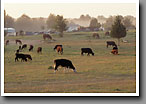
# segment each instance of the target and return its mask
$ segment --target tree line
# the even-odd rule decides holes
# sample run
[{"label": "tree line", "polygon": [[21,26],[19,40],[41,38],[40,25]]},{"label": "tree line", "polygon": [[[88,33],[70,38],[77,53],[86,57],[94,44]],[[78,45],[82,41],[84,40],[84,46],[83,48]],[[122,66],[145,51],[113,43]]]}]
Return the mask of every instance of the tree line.
[{"label": "tree line", "polygon": [[[100,28],[102,25],[106,31],[110,31],[112,28],[112,26],[114,23],[115,18],[116,20],[116,16],[111,16],[107,18],[106,18],[103,16],[102,15],[97,17],[97,18],[89,16],[88,14],[86,15],[82,15],[78,18],[72,19],[65,19],[63,16],[51,14],[46,18],[41,17],[39,18],[30,18],[28,15],[24,14],[20,17],[16,19],[15,19],[7,14],[6,15],[6,11],[4,11],[4,27],[9,28],[9,27],[16,28],[14,29],[18,32],[23,30],[24,31],[29,31],[34,32],[46,30],[51,29],[53,29],[60,32],[60,36],[63,36],[63,31],[67,30],[68,26],[72,23],[80,25],[79,21],[87,23],[88,21],[88,25],[87,25],[91,30],[95,30],[93,29],[98,28],[96,29]],[[124,16],[119,15],[119,17],[121,21],[126,28],[127,29],[135,29],[136,27],[136,22],[135,24],[136,19],[135,17],[128,15],[130,16]]]}]

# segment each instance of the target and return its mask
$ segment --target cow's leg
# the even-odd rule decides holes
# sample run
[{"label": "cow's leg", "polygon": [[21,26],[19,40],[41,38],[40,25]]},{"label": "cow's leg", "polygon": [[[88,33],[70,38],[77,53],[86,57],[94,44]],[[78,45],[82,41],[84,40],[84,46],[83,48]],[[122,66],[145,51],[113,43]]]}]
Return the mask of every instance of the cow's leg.
[{"label": "cow's leg", "polygon": [[89,53],[86,55],[89,56]]},{"label": "cow's leg", "polygon": [[66,73],[66,68],[67,70],[66,66],[64,69],[64,73]]},{"label": "cow's leg", "polygon": [[74,72],[77,73],[76,69],[73,69]]},{"label": "cow's leg", "polygon": [[83,56],[83,52],[81,52],[82,57]]},{"label": "cow's leg", "polygon": [[60,51],[61,55],[63,54],[63,51]]},{"label": "cow's leg", "polygon": [[58,66],[59,65],[54,65],[54,69],[55,69],[54,73],[56,73],[56,72],[58,69],[57,70]]},{"label": "cow's leg", "polygon": [[15,60],[15,62],[18,61],[18,57],[16,57]]},{"label": "cow's leg", "polygon": [[107,47],[108,49],[108,45],[107,43]]},{"label": "cow's leg", "polygon": [[27,58],[24,58],[25,62],[27,62]]}]

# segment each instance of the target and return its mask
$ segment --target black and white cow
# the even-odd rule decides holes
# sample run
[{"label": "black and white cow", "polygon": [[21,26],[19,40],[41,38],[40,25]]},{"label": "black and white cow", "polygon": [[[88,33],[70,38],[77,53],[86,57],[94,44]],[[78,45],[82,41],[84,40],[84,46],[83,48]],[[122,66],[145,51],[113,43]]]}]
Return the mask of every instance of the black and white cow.
[{"label": "black and white cow", "polygon": [[109,45],[116,46],[117,46],[115,42],[113,41],[109,41],[105,42],[107,43],[107,49]]},{"label": "black and white cow", "polygon": [[55,61],[54,59],[54,63],[55,73],[57,72],[55,71],[59,69],[57,69],[59,66],[64,67],[69,69],[73,69],[74,72],[76,72],[76,70],[71,61],[66,59],[56,59]]},{"label": "black and white cow", "polygon": [[16,52],[15,56],[16,54],[15,61],[15,62],[20,60],[17,59],[21,59],[21,62],[24,61],[28,62],[27,61],[27,59],[32,60],[32,59],[31,55],[27,54],[24,54],[17,52]]},{"label": "black and white cow", "polygon": [[81,48],[81,55],[83,55],[83,53],[89,53],[86,55],[92,54],[93,57],[94,55],[94,54],[91,48]]}]

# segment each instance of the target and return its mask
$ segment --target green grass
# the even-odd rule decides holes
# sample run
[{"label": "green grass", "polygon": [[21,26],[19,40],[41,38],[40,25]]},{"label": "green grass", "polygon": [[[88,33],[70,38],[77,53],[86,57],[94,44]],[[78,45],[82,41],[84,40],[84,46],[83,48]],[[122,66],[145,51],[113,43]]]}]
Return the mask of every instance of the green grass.
[{"label": "green grass", "polygon": [[[5,37],[5,40],[9,39],[11,44],[5,47],[5,52],[4,59],[5,57],[4,81],[4,85],[5,85],[4,89],[6,93],[38,93],[53,93],[57,92],[66,93],[78,93],[76,92],[83,93],[87,92],[90,93],[131,93],[136,92],[136,66],[135,35],[134,31],[128,31],[127,35],[124,39],[129,41],[129,43],[121,43],[119,50],[119,55],[114,55],[110,54],[112,47],[106,48],[106,40],[113,40],[117,43],[117,40],[109,37],[105,37],[103,32],[99,32],[101,39],[95,39],[91,36],[93,32],[84,32],[64,33],[64,37],[62,38],[53,33],[52,36],[56,41],[43,41],[42,35],[30,36]],[[24,62],[19,61],[18,63],[14,61],[15,56],[15,52],[19,45],[15,45],[15,39],[21,39],[23,43],[30,44],[34,45],[34,49],[33,52],[28,52],[28,48],[21,53],[26,53],[31,55],[33,59],[32,61]],[[59,58],[65,58],[71,60],[76,68],[78,73],[75,73],[71,70],[64,72],[64,68],[60,67],[58,71],[54,75],[54,70],[52,69],[53,65],[53,61]],[[90,47],[94,52],[96,56],[86,56],[88,55],[80,56],[80,49],[83,47]],[[57,54],[53,49],[56,44],[62,44],[64,49],[63,55]],[[36,51],[39,46],[43,47],[42,54],[38,54]]]}]

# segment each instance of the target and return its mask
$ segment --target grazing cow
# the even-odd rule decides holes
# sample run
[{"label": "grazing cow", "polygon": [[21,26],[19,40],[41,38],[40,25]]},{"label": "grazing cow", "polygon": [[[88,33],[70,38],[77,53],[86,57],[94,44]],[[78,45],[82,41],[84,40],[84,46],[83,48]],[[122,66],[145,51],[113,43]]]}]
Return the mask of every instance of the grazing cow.
[{"label": "grazing cow", "polygon": [[19,46],[19,50],[23,49],[21,48],[23,47]]},{"label": "grazing cow", "polygon": [[114,46],[111,52],[112,54],[117,55],[118,55],[118,47],[116,46]]},{"label": "grazing cow", "polygon": [[15,40],[16,44],[19,43],[21,46],[22,44],[21,40]]},{"label": "grazing cow", "polygon": [[32,51],[33,49],[33,45],[30,45],[29,51]]},{"label": "grazing cow", "polygon": [[26,61],[27,63],[27,59],[25,55],[24,54],[16,53],[15,56],[16,54],[15,61],[15,62],[18,61],[19,57],[20,58],[22,63],[22,61]]},{"label": "grazing cow", "polygon": [[109,36],[111,34],[108,32],[109,31],[105,32],[105,36]]},{"label": "grazing cow", "polygon": [[54,52],[55,50],[55,48],[56,50],[58,46],[62,47],[62,45],[56,45],[54,48]]},{"label": "grazing cow", "polygon": [[76,72],[76,70],[71,61],[66,59],[56,59],[55,61],[54,59],[54,64],[55,72],[56,74],[56,69],[58,72],[58,69],[57,69],[59,66],[67,68],[73,69],[74,72]]},{"label": "grazing cow", "polygon": [[46,40],[46,38],[50,40],[52,40],[52,37],[48,34],[43,34],[43,39]]},{"label": "grazing cow", "polygon": [[27,54],[20,54],[18,49],[16,53],[15,56],[16,54],[15,61],[15,62],[18,61],[18,60],[20,57],[21,61],[27,61],[27,59],[32,60],[32,59],[31,55]]},{"label": "grazing cow", "polygon": [[114,41],[107,41],[107,49],[109,45],[116,46],[117,46]]},{"label": "grazing cow", "polygon": [[92,54],[93,57],[94,55],[94,54],[91,48],[81,48],[81,55],[83,55],[83,53],[89,53],[86,55]]},{"label": "grazing cow", "polygon": [[9,40],[6,40],[6,45],[10,44],[9,43]]},{"label": "grazing cow", "polygon": [[63,53],[63,48],[60,46],[58,46],[57,49],[58,55],[60,51],[61,56]]},{"label": "grazing cow", "polygon": [[22,45],[21,49],[23,49],[27,48],[27,44],[23,44],[25,45]]},{"label": "grazing cow", "polygon": [[42,47],[38,47],[37,52],[38,53],[42,53]]},{"label": "grazing cow", "polygon": [[100,38],[98,33],[93,33],[93,38],[99,39]]},{"label": "grazing cow", "polygon": [[32,59],[31,55],[27,54],[24,54],[26,58],[28,58],[29,60],[33,60]]},{"label": "grazing cow", "polygon": [[19,53],[21,51],[18,49],[17,48],[16,53]]}]

